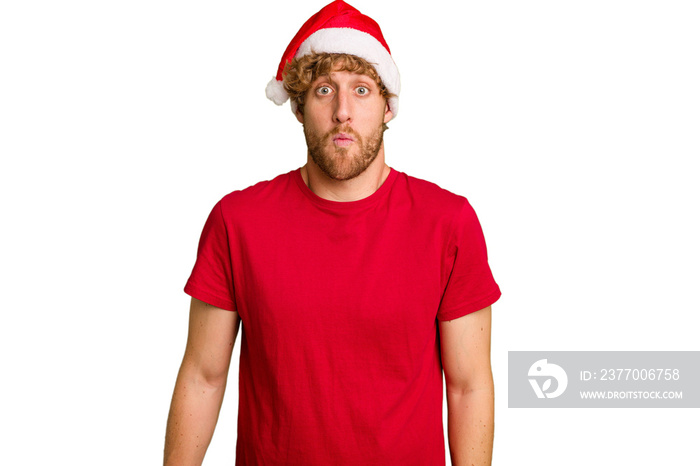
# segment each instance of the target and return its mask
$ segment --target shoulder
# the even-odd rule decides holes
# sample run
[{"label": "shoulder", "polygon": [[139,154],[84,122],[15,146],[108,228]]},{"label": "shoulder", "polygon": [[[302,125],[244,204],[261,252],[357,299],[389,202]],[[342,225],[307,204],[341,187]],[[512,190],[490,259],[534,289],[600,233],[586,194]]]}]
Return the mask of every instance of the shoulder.
[{"label": "shoulder", "polygon": [[249,210],[260,211],[261,207],[278,205],[282,201],[288,197],[288,192],[294,183],[295,170],[284,174],[279,175],[271,180],[261,181],[244,189],[234,191],[224,196],[219,202],[223,215],[227,216],[233,213],[243,213]]},{"label": "shoulder", "polygon": [[453,219],[461,214],[463,210],[471,208],[466,197],[447,190],[432,182],[425,180],[399,172],[397,182],[401,190],[405,192],[412,205],[419,211],[424,211],[440,217],[445,217],[449,219]]}]

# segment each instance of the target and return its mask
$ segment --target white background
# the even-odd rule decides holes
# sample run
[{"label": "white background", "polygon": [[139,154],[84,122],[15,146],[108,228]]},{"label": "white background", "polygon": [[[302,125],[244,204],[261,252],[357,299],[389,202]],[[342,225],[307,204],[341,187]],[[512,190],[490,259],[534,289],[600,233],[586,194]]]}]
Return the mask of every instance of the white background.
[{"label": "white background", "polygon": [[[324,2],[7,0],[0,7],[0,166],[2,310],[0,317],[1,464],[159,465],[169,401],[185,343],[189,299],[181,290],[194,262],[199,234],[210,208],[224,194],[301,166],[306,158],[301,128],[288,109],[268,102],[263,93],[290,38]],[[351,3],[380,22],[402,74],[401,112],[385,136],[388,164],[468,197],[478,212],[485,232],[493,271],[505,295],[494,307],[492,356],[497,395],[494,465],[698,465],[697,409],[521,410],[507,408],[507,352],[511,350],[698,350],[699,273],[698,158],[700,154],[700,8],[696,1],[603,1],[377,2],[358,0]],[[205,465],[233,464],[236,417],[236,365],[218,426]]]}]

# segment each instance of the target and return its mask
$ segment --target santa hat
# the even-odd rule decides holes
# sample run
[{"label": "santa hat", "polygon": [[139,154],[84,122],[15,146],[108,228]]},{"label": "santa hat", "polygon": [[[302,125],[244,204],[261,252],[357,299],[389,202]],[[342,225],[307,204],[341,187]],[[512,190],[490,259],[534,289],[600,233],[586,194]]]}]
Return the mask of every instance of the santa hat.
[{"label": "santa hat", "polygon": [[[372,64],[389,92],[395,95],[387,101],[394,117],[398,114],[398,97],[400,90],[400,76],[388,46],[377,23],[369,17],[362,14],[358,10],[341,0],[336,0],[326,6],[304,23],[283,54],[277,73],[267,85],[266,96],[277,105],[282,105],[289,97],[283,85],[283,72],[285,65],[293,59],[315,52],[320,53],[347,53],[363,58]],[[297,109],[292,101],[292,111]]]}]

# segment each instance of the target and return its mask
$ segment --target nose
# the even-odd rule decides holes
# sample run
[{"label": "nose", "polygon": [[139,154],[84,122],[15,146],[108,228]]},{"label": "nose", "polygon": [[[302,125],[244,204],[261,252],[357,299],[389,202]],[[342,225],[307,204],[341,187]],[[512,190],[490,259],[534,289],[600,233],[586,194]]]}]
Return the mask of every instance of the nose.
[{"label": "nose", "polygon": [[348,91],[341,89],[337,91],[335,102],[335,107],[334,111],[333,118],[336,123],[341,124],[351,121],[351,108],[350,95]]}]

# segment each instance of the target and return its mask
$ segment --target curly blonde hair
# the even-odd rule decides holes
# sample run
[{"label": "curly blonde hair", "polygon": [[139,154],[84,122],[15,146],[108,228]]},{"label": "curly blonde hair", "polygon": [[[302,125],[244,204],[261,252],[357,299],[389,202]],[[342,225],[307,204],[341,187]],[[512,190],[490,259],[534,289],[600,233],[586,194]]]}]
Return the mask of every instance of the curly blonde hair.
[{"label": "curly blonde hair", "polygon": [[354,55],[342,53],[319,53],[314,52],[294,59],[285,66],[283,74],[283,84],[292,101],[296,104],[299,111],[303,112],[304,98],[312,83],[320,76],[328,76],[333,71],[346,71],[369,76],[377,83],[381,94],[387,100],[395,95],[389,92],[383,83],[373,65],[364,59]]}]

